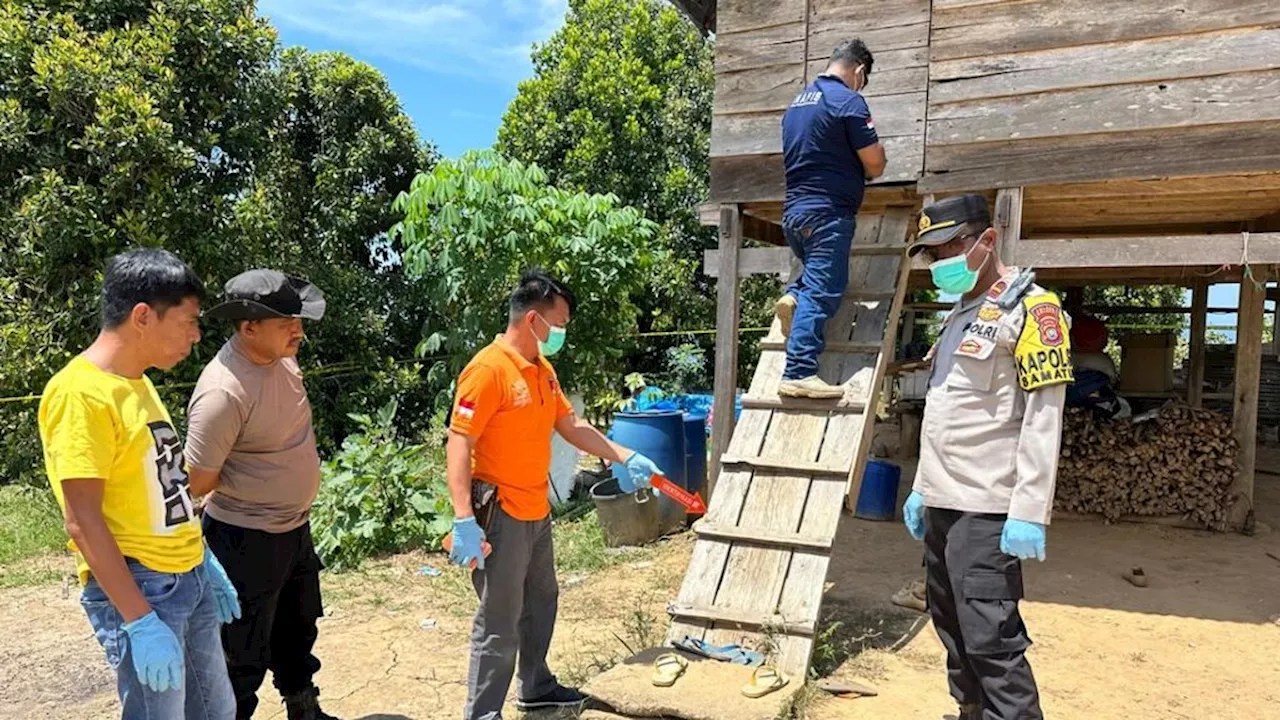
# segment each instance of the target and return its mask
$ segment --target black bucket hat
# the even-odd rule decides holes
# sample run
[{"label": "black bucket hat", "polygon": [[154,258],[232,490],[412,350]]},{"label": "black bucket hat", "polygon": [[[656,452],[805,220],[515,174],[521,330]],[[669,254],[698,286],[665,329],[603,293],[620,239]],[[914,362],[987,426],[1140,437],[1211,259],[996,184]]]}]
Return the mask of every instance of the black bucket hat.
[{"label": "black bucket hat", "polygon": [[239,274],[225,283],[223,301],[205,313],[207,317],[219,320],[237,321],[279,318],[302,318],[310,320],[321,320],[327,305],[322,292],[309,282],[274,270],[256,269]]}]

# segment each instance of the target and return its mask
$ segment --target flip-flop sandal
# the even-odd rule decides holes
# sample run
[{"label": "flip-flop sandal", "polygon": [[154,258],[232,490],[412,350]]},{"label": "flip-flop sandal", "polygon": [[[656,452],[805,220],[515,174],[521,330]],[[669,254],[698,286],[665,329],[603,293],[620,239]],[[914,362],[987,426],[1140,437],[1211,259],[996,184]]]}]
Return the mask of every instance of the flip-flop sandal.
[{"label": "flip-flop sandal", "polygon": [[754,699],[763,697],[787,685],[790,679],[786,676],[771,666],[766,665],[757,668],[753,671],[750,682],[743,686],[742,693],[746,697]]},{"label": "flip-flop sandal", "polygon": [[856,683],[835,681],[830,679],[824,679],[819,681],[817,685],[820,690],[841,698],[858,697],[873,697],[878,695],[878,691],[870,687]]},{"label": "flip-flop sandal", "polygon": [[763,665],[764,657],[761,653],[743,648],[737,645],[714,646],[702,640],[688,636],[681,640],[671,644],[676,647],[713,660],[752,667],[757,667]]},{"label": "flip-flop sandal", "polygon": [[675,653],[663,653],[656,658],[653,664],[652,685],[659,687],[671,687],[686,672],[689,662]]},{"label": "flip-flop sandal", "polygon": [[1144,571],[1141,567],[1134,567],[1128,572],[1124,573],[1123,578],[1136,587],[1141,588],[1145,588],[1149,586],[1149,581]]},{"label": "flip-flop sandal", "polygon": [[922,613],[927,612],[927,602],[922,593],[917,593],[917,588],[916,583],[919,581],[915,581],[899,590],[891,597],[891,602],[896,605]]}]

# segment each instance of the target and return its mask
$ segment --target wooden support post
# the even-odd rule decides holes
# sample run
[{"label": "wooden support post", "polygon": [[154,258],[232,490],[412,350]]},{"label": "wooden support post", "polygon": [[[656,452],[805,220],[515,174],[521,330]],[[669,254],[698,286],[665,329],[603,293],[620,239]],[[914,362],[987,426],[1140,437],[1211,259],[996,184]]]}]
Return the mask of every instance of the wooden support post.
[{"label": "wooden support post", "polygon": [[1280,356],[1280,333],[1275,332],[1280,326],[1280,302],[1276,302],[1275,307],[1272,312],[1272,340],[1269,348],[1266,354],[1272,356]]},{"label": "wooden support post", "polygon": [[1020,239],[1022,218],[1022,204],[1023,192],[1021,187],[1001,189],[997,191],[995,226],[999,236],[999,258],[1007,265],[1015,265],[1016,249]]},{"label": "wooden support post", "polygon": [[1198,280],[1192,286],[1192,306],[1187,378],[1187,401],[1193,408],[1201,408],[1203,401],[1203,390],[1205,371],[1205,349],[1207,318],[1208,284],[1207,280]]},{"label": "wooden support post", "polygon": [[1229,493],[1234,502],[1227,521],[1231,527],[1248,531],[1253,523],[1254,478],[1256,467],[1257,417],[1261,368],[1261,349],[1267,269],[1256,265],[1253,270],[1254,280],[1246,279],[1241,283],[1236,344],[1234,415],[1235,435],[1239,444],[1238,464],[1239,474]]},{"label": "wooden support post", "polygon": [[713,496],[720,469],[720,458],[727,450],[734,431],[739,337],[740,307],[739,297],[740,283],[738,275],[739,253],[742,243],[742,213],[739,205],[721,206],[719,232],[719,270],[717,282],[717,308],[713,413],[712,455],[710,459],[705,498],[709,506]]}]

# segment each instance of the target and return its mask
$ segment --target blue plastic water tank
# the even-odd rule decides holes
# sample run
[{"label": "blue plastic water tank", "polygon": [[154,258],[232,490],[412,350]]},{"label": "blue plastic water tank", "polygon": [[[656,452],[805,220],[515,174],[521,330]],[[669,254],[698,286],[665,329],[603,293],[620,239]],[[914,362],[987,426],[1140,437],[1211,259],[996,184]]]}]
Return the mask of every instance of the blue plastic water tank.
[{"label": "blue plastic water tank", "polygon": [[901,476],[901,469],[898,465],[870,458],[867,462],[855,510],[855,517],[874,520],[894,520],[897,507],[897,499]]},{"label": "blue plastic water tank", "polygon": [[[625,447],[644,454],[663,470],[669,480],[687,489],[685,433],[682,411],[661,411],[657,412],[622,412],[614,415],[610,436],[616,442]],[[662,531],[667,532],[683,525],[685,521],[685,508],[668,497],[659,497],[659,512]]]},{"label": "blue plastic water tank", "polygon": [[698,413],[686,413],[684,417],[684,430],[686,458],[686,476],[687,486],[690,491],[699,492],[705,484],[707,471],[707,451],[706,416]]}]

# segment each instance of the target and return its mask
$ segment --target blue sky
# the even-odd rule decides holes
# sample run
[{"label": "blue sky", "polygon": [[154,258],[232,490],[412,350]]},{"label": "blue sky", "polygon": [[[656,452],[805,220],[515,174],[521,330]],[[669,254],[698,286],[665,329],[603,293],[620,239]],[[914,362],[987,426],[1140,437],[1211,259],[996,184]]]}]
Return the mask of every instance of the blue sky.
[{"label": "blue sky", "polygon": [[444,155],[452,157],[470,149],[492,146],[504,110],[515,94],[518,82],[531,75],[530,45],[546,40],[562,23],[568,0],[259,0],[258,9],[278,29],[283,46],[301,45],[313,50],[339,50],[380,69],[423,138],[433,141]]}]

